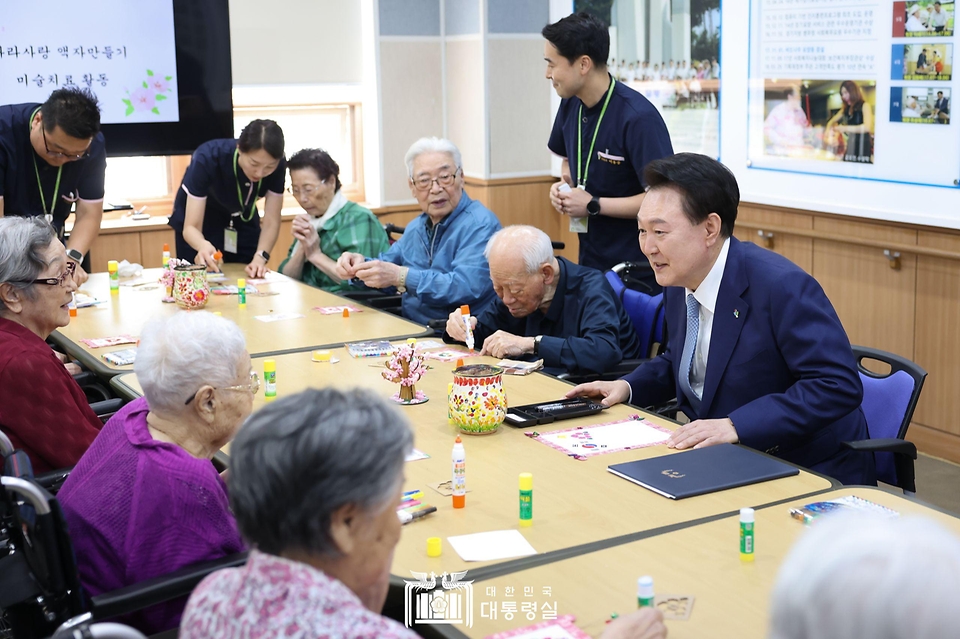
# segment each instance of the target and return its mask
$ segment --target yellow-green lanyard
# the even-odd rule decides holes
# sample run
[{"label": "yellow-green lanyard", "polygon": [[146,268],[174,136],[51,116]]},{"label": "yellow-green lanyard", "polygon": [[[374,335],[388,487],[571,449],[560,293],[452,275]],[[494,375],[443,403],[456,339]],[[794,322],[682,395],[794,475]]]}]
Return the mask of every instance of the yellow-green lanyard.
[{"label": "yellow-green lanyard", "polygon": [[[587,158],[586,165],[582,165],[582,126],[583,118],[582,114],[583,106],[582,101],[579,107],[578,116],[578,135],[577,158],[578,162],[577,185],[581,188],[585,188],[588,176],[589,167],[592,157],[597,136],[601,123],[610,100],[613,93],[616,80],[610,75],[610,84],[597,122],[594,131]],[[582,168],[582,178],[581,175],[581,166]]]},{"label": "yellow-green lanyard", "polygon": [[242,194],[238,173],[237,173],[239,150],[235,149],[233,168],[235,176],[239,202],[241,210],[240,219],[245,223],[250,221],[253,217],[256,206],[257,197],[262,180],[258,180],[255,186],[253,201],[250,209],[249,214],[245,219],[244,215],[246,206]]},{"label": "yellow-green lanyard", "polygon": [[[43,212],[48,222],[52,222],[54,210],[56,206],[63,166],[59,167],[52,199],[51,206],[48,212],[39,174],[38,166],[36,162],[36,152],[32,156]],[[34,110],[28,123],[28,131],[32,131],[32,122],[40,107]]]}]

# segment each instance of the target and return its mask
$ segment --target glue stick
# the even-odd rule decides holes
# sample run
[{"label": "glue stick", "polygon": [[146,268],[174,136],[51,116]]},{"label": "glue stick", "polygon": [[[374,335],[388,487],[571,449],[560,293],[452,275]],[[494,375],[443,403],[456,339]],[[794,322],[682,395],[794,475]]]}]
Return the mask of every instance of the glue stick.
[{"label": "glue stick", "polygon": [[465,450],[460,437],[457,435],[452,453],[452,470],[453,468],[452,485],[453,490],[452,499],[454,508],[465,508],[466,483],[465,476]]},{"label": "glue stick", "polygon": [[162,265],[165,269],[167,267],[171,256],[170,253],[169,244],[164,242],[162,250]]},{"label": "glue stick", "polygon": [[740,556],[742,561],[751,562],[754,560],[754,528],[755,516],[754,509],[750,508],[742,508],[740,511]]},{"label": "glue stick", "polygon": [[69,303],[68,309],[69,313],[69,317],[74,318],[72,317],[77,317],[78,312],[74,293],[71,293],[71,300]]},{"label": "glue stick", "polygon": [[109,284],[111,293],[117,293],[119,290],[119,285],[118,262],[115,260],[109,260],[108,264]]},{"label": "glue stick", "polygon": [[237,284],[238,290],[238,302],[240,308],[246,308],[246,282],[245,278],[238,278]]},{"label": "glue stick", "polygon": [[460,306],[461,318],[464,324],[465,334],[466,335],[465,340],[468,349],[473,350],[475,345],[473,331],[471,326],[469,305],[464,305]]},{"label": "glue stick", "polygon": [[649,607],[655,607],[655,600],[653,580],[651,576],[643,576],[638,579],[638,589],[637,596],[638,608]]},{"label": "glue stick", "polygon": [[521,473],[519,476],[519,525],[522,527],[527,527],[532,525],[532,501],[533,475],[530,473]]},{"label": "glue stick", "polygon": [[277,393],[276,380],[276,367],[275,360],[271,359],[264,360],[264,380],[265,384],[264,397],[276,397]]}]

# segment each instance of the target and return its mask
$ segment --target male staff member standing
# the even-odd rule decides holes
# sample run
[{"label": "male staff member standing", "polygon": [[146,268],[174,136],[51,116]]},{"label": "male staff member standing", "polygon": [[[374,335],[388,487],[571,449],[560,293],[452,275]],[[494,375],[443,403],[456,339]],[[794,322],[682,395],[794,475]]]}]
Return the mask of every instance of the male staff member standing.
[{"label": "male staff member standing", "polygon": [[[546,75],[562,99],[548,145],[552,152],[563,157],[562,180],[550,188],[551,203],[562,214],[575,218],[586,218],[587,231],[579,233],[579,264],[605,271],[621,261],[647,262],[635,241],[635,218],[644,196],[643,168],[649,161],[672,155],[673,151],[667,129],[657,110],[645,97],[609,76],[605,62],[609,53],[609,35],[606,25],[587,13],[577,13],[547,26],[541,31],[545,39],[544,56],[547,63]],[[656,293],[659,289],[651,273],[647,282]],[[560,190],[564,183],[572,188]]]},{"label": "male staff member standing", "polygon": [[67,245],[67,257],[78,263],[74,277],[79,285],[86,281],[87,275],[79,264],[99,233],[103,211],[104,179],[106,164],[104,138],[100,130],[100,113],[95,96],[86,89],[68,88],[55,90],[43,104],[29,103],[0,106],[0,216],[11,215],[26,217],[43,215],[54,227],[62,239],[65,220],[76,203],[76,219]]},{"label": "male staff member standing", "polygon": [[680,449],[738,442],[836,478],[846,484],[876,484],[873,455],[843,448],[840,443],[868,438],[866,419],[861,408],[862,388],[849,340],[832,306],[815,278],[781,256],[732,237],[740,195],[734,176],[721,163],[701,155],[684,153],[648,164],[644,175],[650,187],[638,215],[640,243],[663,287],[668,340],[665,352],[616,382],[596,382],[576,387],[568,395],[602,396],[605,406],[626,401],[643,406],[678,398],[680,410],[692,420],[672,433],[667,446]]}]

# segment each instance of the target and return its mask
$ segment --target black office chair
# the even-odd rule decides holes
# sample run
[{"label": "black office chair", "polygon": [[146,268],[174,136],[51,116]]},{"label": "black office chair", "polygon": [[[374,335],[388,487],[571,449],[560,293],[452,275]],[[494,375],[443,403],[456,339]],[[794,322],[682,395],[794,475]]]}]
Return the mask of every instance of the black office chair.
[{"label": "black office chair", "polygon": [[12,637],[35,638],[71,631],[81,625],[131,613],[168,600],[188,595],[201,580],[216,570],[246,564],[247,552],[187,567],[170,574],[90,598],[86,596],[80,583],[73,548],[62,512],[56,498],[30,478],[29,461],[20,451],[15,451],[5,459],[0,498],[0,587],[0,614]]},{"label": "black office chair", "polygon": [[[866,417],[869,439],[842,443],[846,448],[873,453],[876,461],[878,480],[900,487],[906,495],[916,493],[914,462],[918,456],[915,444],[904,439],[913,416],[927,373],[922,367],[905,358],[882,350],[859,346],[852,346],[863,387],[863,398],[861,406]],[[891,370],[886,374],[874,373],[863,366],[864,359],[882,362],[890,366]]]}]

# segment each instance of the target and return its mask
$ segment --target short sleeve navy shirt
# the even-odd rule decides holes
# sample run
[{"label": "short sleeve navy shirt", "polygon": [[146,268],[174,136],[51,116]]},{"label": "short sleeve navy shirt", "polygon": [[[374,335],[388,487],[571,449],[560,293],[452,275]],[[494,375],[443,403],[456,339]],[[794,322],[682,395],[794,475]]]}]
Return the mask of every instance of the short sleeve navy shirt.
[{"label": "short sleeve navy shirt", "polygon": [[[646,190],[641,174],[648,162],[674,154],[665,123],[657,110],[645,97],[622,83],[617,82],[598,131],[585,187],[592,196],[617,198],[634,196]],[[602,214],[589,219],[588,232],[579,236],[580,246],[579,264],[605,271],[622,261],[647,262],[639,247],[636,220],[609,217]],[[578,115],[582,102],[578,97],[561,100],[548,146],[553,153],[568,159],[572,179],[576,182],[578,173],[577,169]],[[582,164],[586,164],[588,151],[603,105],[603,98],[597,104],[582,111]]]},{"label": "short sleeve navy shirt", "polygon": [[[238,164],[234,173],[237,141],[232,139],[219,139],[206,142],[197,148],[187,169],[176,197],[172,214],[167,223],[177,231],[177,258],[193,260],[196,253],[182,238],[187,198],[188,193],[196,197],[207,197],[202,228],[203,236],[223,253],[225,261],[248,262],[253,259],[260,236],[260,218],[257,212],[245,223],[239,215],[232,215],[242,210],[244,218],[248,217],[253,203],[247,199],[251,186],[257,184],[246,176]],[[282,158],[276,170],[261,181],[256,193],[249,196],[253,200],[264,197],[268,191],[282,194],[285,182],[286,162]],[[236,254],[227,253],[224,249],[224,230],[230,226],[231,220],[237,232],[238,249]],[[238,184],[244,201],[238,196]]]},{"label": "short sleeve navy shirt", "polygon": [[[37,154],[30,142],[31,117],[41,105],[35,102],[0,106],[0,194],[3,198],[5,216],[33,217],[48,213],[52,204],[59,168],[49,165],[42,155]],[[53,213],[52,225],[60,232],[75,202],[79,199],[94,201],[103,200],[106,157],[103,133],[97,133],[90,145],[87,156],[79,160],[67,162],[63,165]]]}]

